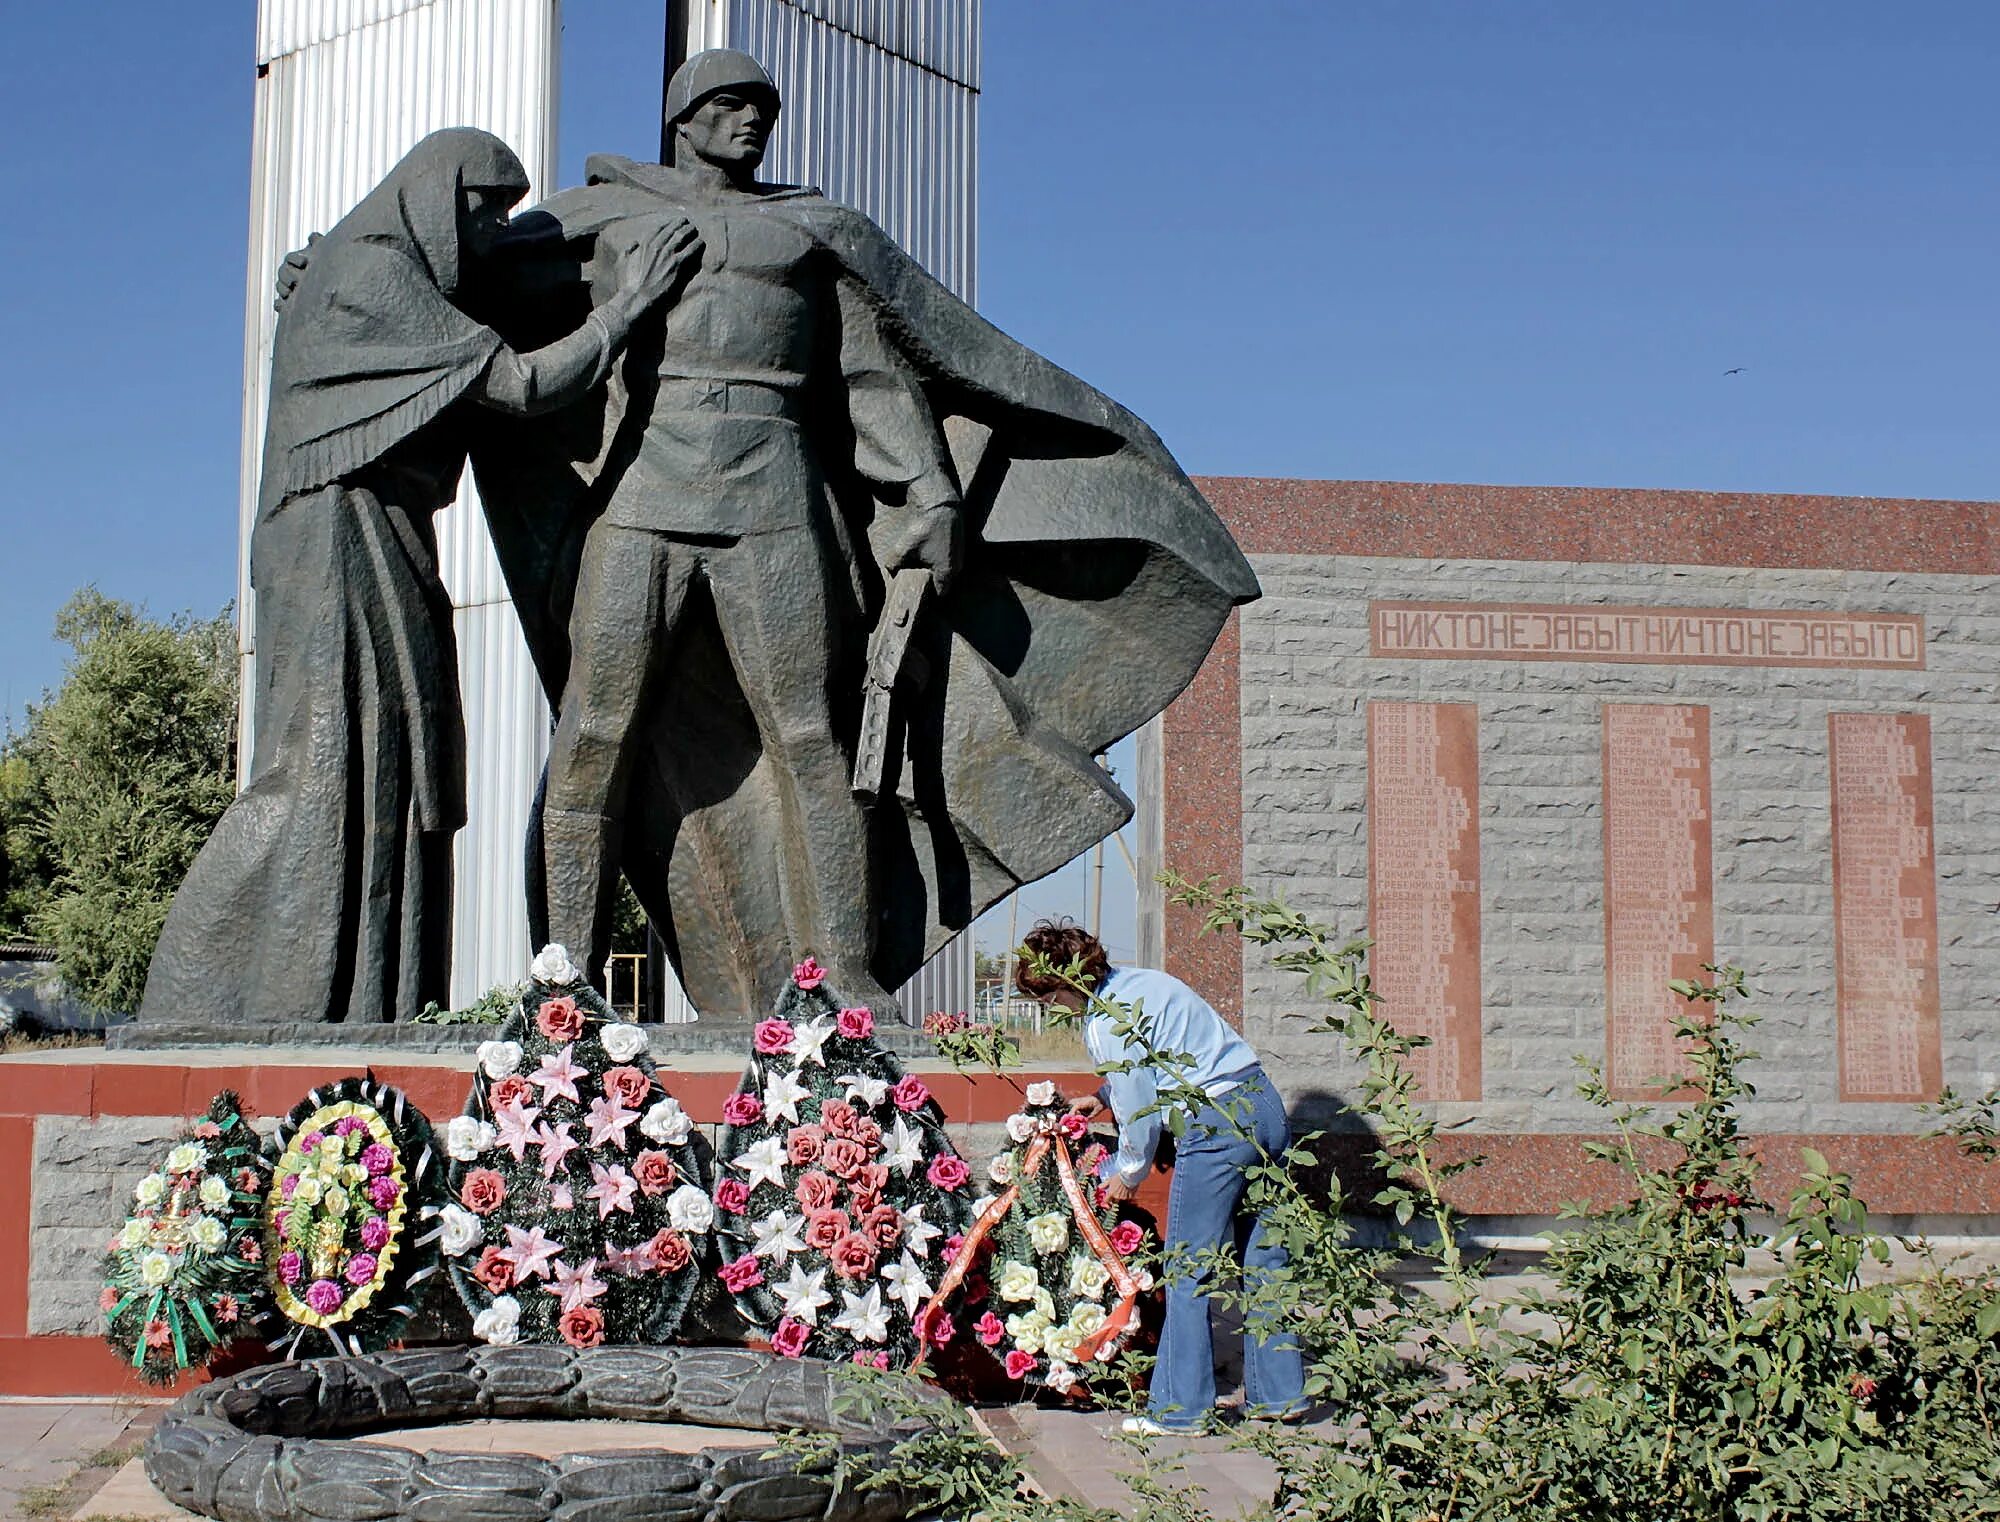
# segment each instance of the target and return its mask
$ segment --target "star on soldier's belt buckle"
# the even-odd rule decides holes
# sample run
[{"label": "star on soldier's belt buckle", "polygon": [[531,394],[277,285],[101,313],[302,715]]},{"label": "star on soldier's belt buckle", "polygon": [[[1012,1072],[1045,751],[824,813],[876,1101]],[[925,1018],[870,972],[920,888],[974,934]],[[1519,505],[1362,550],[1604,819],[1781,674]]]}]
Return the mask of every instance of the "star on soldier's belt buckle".
[{"label": "star on soldier's belt buckle", "polygon": [[723,382],[711,382],[704,385],[694,404],[699,410],[727,410],[727,384]]}]

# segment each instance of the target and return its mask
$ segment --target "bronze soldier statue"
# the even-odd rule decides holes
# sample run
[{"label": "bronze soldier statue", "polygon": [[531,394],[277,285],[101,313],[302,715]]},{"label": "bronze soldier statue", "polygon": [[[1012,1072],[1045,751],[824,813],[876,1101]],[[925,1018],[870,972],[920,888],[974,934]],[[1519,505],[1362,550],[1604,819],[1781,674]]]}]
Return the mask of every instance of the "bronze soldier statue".
[{"label": "bronze soldier statue", "polygon": [[[1257,583],[1229,535],[1150,430],[1107,398],[997,331],[923,272],[866,218],[811,191],[755,178],[781,104],[768,75],[746,54],[719,49],[689,58],[667,89],[669,164],[594,157],[587,183],[517,220],[510,285],[494,290],[492,320],[517,343],[564,326],[611,293],[606,257],[640,226],[683,217],[700,242],[691,274],[638,328],[604,395],[537,421],[488,429],[472,454],[501,560],[558,719],[529,859],[534,928],[600,971],[620,868],[663,933],[695,1007],[713,1017],[766,1011],[799,959],[816,956],[845,1000],[892,1009],[889,993],[991,901],[1060,865],[1129,818],[1132,806],[1093,757],[1164,707],[1197,669],[1232,606],[1255,597]],[[928,675],[898,693],[881,777],[853,786],[868,647],[892,586],[930,580],[909,663]]]}]

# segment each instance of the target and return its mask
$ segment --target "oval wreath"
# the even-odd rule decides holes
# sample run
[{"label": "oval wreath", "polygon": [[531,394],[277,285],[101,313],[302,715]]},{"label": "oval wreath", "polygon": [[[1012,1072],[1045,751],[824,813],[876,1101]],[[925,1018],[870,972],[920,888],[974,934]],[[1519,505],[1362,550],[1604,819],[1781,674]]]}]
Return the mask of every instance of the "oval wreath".
[{"label": "oval wreath", "polygon": [[261,1266],[260,1212],[271,1174],[257,1136],[242,1116],[238,1096],[225,1090],[212,1100],[203,1119],[171,1147],[156,1170],[144,1176],[135,1188],[132,1211],[109,1247],[101,1299],[107,1341],[148,1383],[167,1384],[189,1370],[199,1368],[251,1328],[269,1306]]},{"label": "oval wreath", "polygon": [[416,1312],[417,1289],[438,1270],[437,1227],[424,1219],[441,1194],[444,1178],[428,1120],[400,1091],[370,1078],[348,1078],[311,1091],[280,1124],[274,1140],[277,1158],[264,1210],[264,1266],[281,1328],[272,1348],[292,1358],[330,1348],[334,1354],[358,1354],[386,1346]]}]

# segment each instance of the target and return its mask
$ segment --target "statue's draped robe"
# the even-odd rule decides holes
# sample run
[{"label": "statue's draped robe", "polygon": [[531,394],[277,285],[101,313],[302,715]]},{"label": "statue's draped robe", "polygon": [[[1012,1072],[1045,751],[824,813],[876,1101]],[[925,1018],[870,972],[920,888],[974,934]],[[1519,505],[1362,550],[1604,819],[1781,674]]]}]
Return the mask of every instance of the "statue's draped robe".
[{"label": "statue's draped robe", "polygon": [[[916,374],[948,444],[968,513],[966,563],[948,595],[933,603],[918,642],[929,680],[899,693],[893,767],[875,818],[876,979],[893,990],[989,903],[1060,866],[1129,819],[1132,805],[1093,757],[1161,711],[1195,674],[1233,606],[1257,596],[1256,578],[1220,521],[1147,425],[1097,391],[995,329],[923,271],[864,216],[804,190],[769,187],[767,215],[796,219],[825,254],[828,322],[872,331],[832,334],[822,353],[887,344]],[[789,974],[791,949],[770,884],[781,811],[750,713],[709,616],[677,640],[632,773],[623,866],[697,1008],[713,1015],[767,1011]],[[583,536],[607,500],[643,415],[649,346],[640,332],[604,397],[533,422],[484,428],[471,455],[497,550],[549,699],[559,707],[569,662],[566,630]],[[618,225],[678,209],[673,170],[599,157],[587,185],[520,219],[513,290],[488,313],[518,347],[575,324],[585,302],[611,294],[596,239],[623,242]],[[836,507],[833,545],[853,594],[834,680],[850,756],[859,715],[864,651],[885,587],[878,553],[906,509],[878,498],[854,463],[856,443],[839,372],[811,379],[806,417]],[[863,886],[861,863],[821,862],[822,883]]]},{"label": "statue's draped robe", "polygon": [[464,823],[464,744],[450,603],[438,576],[432,515],[452,499],[464,462],[470,398],[502,341],[447,299],[460,279],[459,204],[463,185],[525,190],[527,182],[511,152],[489,135],[457,128],[428,138],[319,243],[276,328],[259,510],[250,541],[255,640],[254,749],[245,790],[228,809],[176,895],[151,964],[141,1020],[255,1028],[299,1022],[404,1020],[448,994],[452,834]]}]

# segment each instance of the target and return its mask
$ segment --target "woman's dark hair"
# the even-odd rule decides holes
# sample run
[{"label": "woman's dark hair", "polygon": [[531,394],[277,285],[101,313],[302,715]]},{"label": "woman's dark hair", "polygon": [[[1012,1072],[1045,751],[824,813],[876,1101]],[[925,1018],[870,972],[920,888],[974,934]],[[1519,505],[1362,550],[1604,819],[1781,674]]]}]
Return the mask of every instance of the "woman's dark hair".
[{"label": "woman's dark hair", "polygon": [[[1024,950],[1029,954],[1018,961],[1015,970],[1015,986],[1022,995],[1040,1000],[1059,990],[1073,985],[1061,972],[1079,963],[1077,978],[1086,992],[1095,992],[1110,971],[1110,961],[1100,941],[1088,931],[1065,918],[1060,920],[1045,919],[1037,923],[1024,939]],[[1044,959],[1052,971],[1037,974],[1035,958]]]}]

